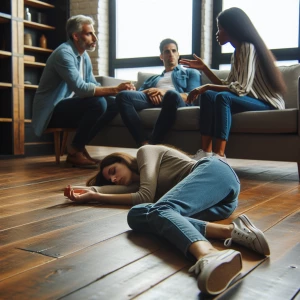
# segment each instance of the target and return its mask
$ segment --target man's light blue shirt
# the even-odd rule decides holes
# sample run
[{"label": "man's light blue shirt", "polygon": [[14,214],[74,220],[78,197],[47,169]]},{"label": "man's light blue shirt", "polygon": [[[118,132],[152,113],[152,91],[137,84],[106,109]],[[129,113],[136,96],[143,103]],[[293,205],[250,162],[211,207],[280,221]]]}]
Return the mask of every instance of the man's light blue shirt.
[{"label": "man's light blue shirt", "polygon": [[[173,71],[171,77],[172,77],[172,81],[177,92],[182,93],[188,93],[201,85],[201,75],[199,71],[194,69],[187,69],[183,68],[180,64],[173,69]],[[158,82],[164,75],[165,71],[160,75],[154,75],[147,79],[139,89],[139,91],[142,91],[156,86]]]},{"label": "man's light blue shirt", "polygon": [[[95,87],[100,85],[96,80],[93,74],[91,61],[89,55],[85,52],[80,56],[74,44],[70,39],[55,49],[48,59],[40,80],[39,86],[35,95],[33,103],[33,108],[32,125],[37,136],[41,136],[44,131],[47,127],[52,116],[55,106],[62,100],[69,97],[74,92],[76,97],[84,98],[93,96],[95,91]],[[80,60],[84,59],[84,70],[83,79],[80,73]]]}]

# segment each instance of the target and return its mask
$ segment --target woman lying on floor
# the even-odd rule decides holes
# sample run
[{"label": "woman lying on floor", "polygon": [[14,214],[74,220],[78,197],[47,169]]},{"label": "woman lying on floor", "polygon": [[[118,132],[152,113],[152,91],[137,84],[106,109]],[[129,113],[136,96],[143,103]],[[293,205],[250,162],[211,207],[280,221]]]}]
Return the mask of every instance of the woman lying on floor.
[{"label": "woman lying on floor", "polygon": [[69,186],[65,189],[65,195],[71,200],[77,202],[99,202],[109,204],[122,204],[133,205],[128,214],[128,224],[133,230],[153,233],[165,238],[184,253],[188,257],[197,260],[196,264],[190,268],[189,272],[195,272],[198,276],[198,287],[203,292],[214,295],[218,294],[225,290],[242,269],[242,260],[240,252],[230,249],[219,251],[207,240],[208,238],[225,240],[225,245],[229,247],[232,241],[241,244],[263,255],[270,255],[269,247],[264,235],[245,215],[241,215],[228,225],[215,224],[210,222],[228,218],[237,207],[240,185],[238,177],[229,165],[218,156],[208,157],[196,161],[178,150],[160,145],[146,145],[138,149],[136,158],[125,153],[114,153],[107,156],[101,161],[99,173],[87,182],[88,188],[73,188]]}]

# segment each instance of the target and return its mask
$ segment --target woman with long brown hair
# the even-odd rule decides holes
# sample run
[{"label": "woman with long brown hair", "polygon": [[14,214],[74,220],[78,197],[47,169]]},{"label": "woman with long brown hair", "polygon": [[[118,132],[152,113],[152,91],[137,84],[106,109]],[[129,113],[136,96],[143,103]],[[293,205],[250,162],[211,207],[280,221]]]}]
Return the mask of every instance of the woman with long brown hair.
[{"label": "woman with long brown hair", "polygon": [[240,188],[240,182],[233,169],[219,157],[204,158],[198,161],[193,160],[187,155],[175,149],[161,145],[147,145],[138,149],[136,158],[125,153],[113,153],[104,158],[101,163],[99,172],[86,183],[90,186],[86,188],[67,187],[64,194],[71,200],[77,202],[97,202],[109,204],[125,204],[133,206],[130,210],[127,218],[129,226],[134,230],[142,232],[150,232],[165,238],[184,253],[189,258],[197,262],[190,268],[190,272],[195,272],[198,276],[198,285],[201,291],[210,294],[218,294],[225,290],[242,269],[242,262],[241,253],[232,249],[218,251],[207,239],[225,239],[225,246],[230,246],[234,242],[245,246],[263,255],[270,255],[269,247],[264,235],[246,216],[242,215],[235,219],[228,225],[217,224],[212,221],[228,218],[237,207]]}]

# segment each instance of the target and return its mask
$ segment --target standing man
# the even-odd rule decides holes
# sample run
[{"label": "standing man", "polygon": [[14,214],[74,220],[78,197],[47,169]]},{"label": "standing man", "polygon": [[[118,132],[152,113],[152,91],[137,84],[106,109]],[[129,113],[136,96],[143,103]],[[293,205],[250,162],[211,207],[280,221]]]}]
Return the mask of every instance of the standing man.
[{"label": "standing man", "polygon": [[[178,64],[179,60],[178,46],[176,41],[169,39],[164,39],[160,44],[160,58],[163,62],[165,69],[161,75],[154,75],[145,81],[138,91],[122,91],[117,95],[116,100],[123,122],[128,128],[131,134],[135,140],[138,146],[149,144],[155,144],[162,143],[163,139],[174,123],[176,119],[177,108],[194,105],[187,102],[188,93],[201,85],[200,77],[200,73],[192,69],[185,69]],[[151,135],[147,137],[139,116],[137,112],[146,108],[161,107],[161,111],[155,125]]]},{"label": "standing man", "polygon": [[71,144],[68,148],[67,162],[75,166],[84,167],[96,166],[100,161],[90,157],[85,147],[93,138],[105,124],[107,124],[117,113],[117,107],[113,99],[106,99],[105,96],[113,96],[123,90],[131,90],[136,88],[130,82],[121,84],[113,87],[103,87],[96,81],[92,71],[92,66],[90,58],[86,51],[95,51],[97,40],[93,26],[94,22],[92,18],[82,15],[78,15],[70,18],[67,22],[66,29],[69,40],[58,47],[49,57],[40,80],[39,86],[34,98],[32,124],[36,135],[40,136],[47,127],[73,128],[77,128],[74,138]]}]

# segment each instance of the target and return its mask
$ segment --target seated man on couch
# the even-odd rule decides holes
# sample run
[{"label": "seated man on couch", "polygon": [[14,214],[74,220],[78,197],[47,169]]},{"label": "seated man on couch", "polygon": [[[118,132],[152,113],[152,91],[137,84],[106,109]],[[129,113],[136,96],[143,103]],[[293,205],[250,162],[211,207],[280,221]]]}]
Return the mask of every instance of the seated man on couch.
[{"label": "seated man on couch", "polygon": [[[177,109],[179,107],[192,106],[187,101],[188,93],[201,85],[200,72],[193,69],[184,69],[179,63],[179,55],[177,42],[171,39],[164,39],[160,44],[160,58],[163,62],[165,69],[161,75],[154,75],[145,81],[138,91],[122,91],[117,94],[116,99],[120,114],[124,123],[127,127],[135,140],[138,146],[149,144],[157,144],[162,143],[164,137],[175,122]],[[137,112],[143,109],[161,107],[161,111],[149,138],[146,134],[139,116]]]}]

